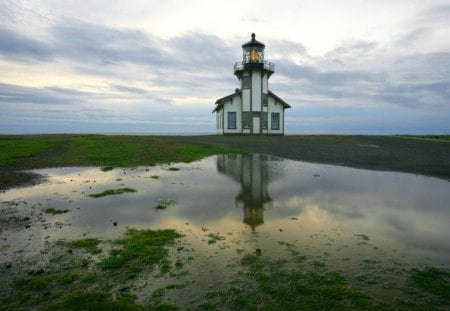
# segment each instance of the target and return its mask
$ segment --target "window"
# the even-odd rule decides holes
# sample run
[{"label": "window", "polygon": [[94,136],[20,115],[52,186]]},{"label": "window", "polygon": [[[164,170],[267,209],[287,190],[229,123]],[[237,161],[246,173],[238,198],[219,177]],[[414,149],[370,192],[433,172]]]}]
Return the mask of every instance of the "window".
[{"label": "window", "polygon": [[250,129],[250,112],[243,112],[242,115],[242,128],[245,129]]},{"label": "window", "polygon": [[245,89],[249,89],[251,86],[251,77],[249,76],[246,76],[242,77],[242,88]]},{"label": "window", "polygon": [[274,130],[279,130],[280,128],[280,113],[271,113],[271,129]]},{"label": "window", "polygon": [[265,107],[269,106],[268,105],[268,94],[262,94],[262,102],[263,100],[262,105]]},{"label": "window", "polygon": [[236,112],[228,112],[227,115],[227,121],[228,129],[236,129]]},{"label": "window", "polygon": [[262,128],[265,130],[267,130],[268,126],[267,127],[268,123],[268,114],[267,112],[263,112],[262,115]]}]

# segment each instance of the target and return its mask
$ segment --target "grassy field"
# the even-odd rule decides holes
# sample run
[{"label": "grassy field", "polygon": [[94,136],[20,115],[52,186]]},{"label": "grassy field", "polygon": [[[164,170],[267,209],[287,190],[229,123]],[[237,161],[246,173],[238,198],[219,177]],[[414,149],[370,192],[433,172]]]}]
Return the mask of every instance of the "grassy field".
[{"label": "grassy field", "polygon": [[210,155],[234,152],[254,152],[274,155],[290,159],[371,169],[398,171],[450,179],[450,135],[435,136],[358,136],[324,135],[268,136],[251,137],[247,136],[179,136],[175,137],[137,136],[69,135],[34,135],[30,136],[0,136],[0,190],[29,182],[37,177],[19,170],[50,167],[78,166],[127,167],[175,162],[190,162]]},{"label": "grassy field", "polygon": [[[205,136],[177,137],[75,135],[46,135],[42,136],[0,136],[0,190],[35,180],[36,176],[21,172],[26,169],[73,166],[99,166],[104,172],[118,167],[146,166],[159,163],[190,162],[210,155],[234,152],[259,152],[297,160],[382,170],[391,170],[416,173],[450,179],[450,136],[349,136],[327,135],[268,137]],[[19,267],[19,274],[7,284],[3,278],[0,287],[0,310],[38,309],[43,310],[176,310],[180,308],[169,299],[170,293],[179,290],[182,294],[184,288],[191,285],[179,281],[185,272],[183,268],[195,257],[169,257],[168,247],[172,247],[179,255],[181,251],[192,252],[182,244],[175,244],[184,237],[174,229],[158,230],[129,228],[120,238],[113,240],[102,240],[96,237],[87,237],[80,240],[61,240],[52,245],[44,269],[35,268],[45,255],[39,254],[35,263],[26,265],[31,268]],[[276,259],[264,257],[258,247],[254,253],[243,253],[241,259],[235,263],[236,275],[220,289],[198,293],[197,297],[183,307],[187,310],[297,310],[300,305],[305,310],[447,310],[450,303],[450,271],[434,267],[402,269],[402,273],[406,274],[406,283],[399,288],[405,295],[393,302],[381,301],[350,281],[341,271],[334,271],[314,256],[307,256],[294,249],[289,256]],[[169,278],[171,283],[148,294],[144,302],[133,295],[133,290],[141,286],[142,276],[147,277],[158,272],[158,278]],[[94,198],[137,191],[131,188],[118,188],[92,194]],[[27,230],[24,221],[29,221],[31,216],[22,215],[8,219],[16,224],[13,230]],[[159,200],[153,208],[162,211],[177,201],[167,198]],[[71,212],[67,209],[46,208],[43,213],[56,217]],[[0,276],[10,276],[15,265],[1,263]],[[22,212],[33,210],[31,208],[17,208]],[[368,236],[360,234],[360,239],[369,240]],[[42,222],[35,222],[32,226],[41,226]],[[149,178],[158,179],[158,174]]]},{"label": "grassy field", "polygon": [[106,168],[119,167],[130,167],[142,165],[153,165],[159,163],[182,162],[191,162],[206,156],[234,152],[229,148],[203,143],[178,141],[161,137],[135,136],[72,135],[71,135],[35,135],[31,136],[0,136],[0,190],[29,182],[36,177],[31,174],[18,172],[21,170],[52,167],[85,166],[102,166]]}]

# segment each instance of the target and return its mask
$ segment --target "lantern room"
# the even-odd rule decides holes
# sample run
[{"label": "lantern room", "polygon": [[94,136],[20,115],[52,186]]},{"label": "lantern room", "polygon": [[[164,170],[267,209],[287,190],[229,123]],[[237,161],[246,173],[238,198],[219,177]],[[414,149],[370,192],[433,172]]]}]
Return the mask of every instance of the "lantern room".
[{"label": "lantern room", "polygon": [[242,45],[243,53],[242,62],[237,62],[234,67],[235,75],[239,77],[241,76],[244,70],[262,70],[266,72],[270,76],[274,71],[274,64],[264,60],[264,51],[265,45],[262,43],[256,40],[256,36],[254,32],[251,35],[251,40],[246,43]]},{"label": "lantern room", "polygon": [[252,39],[248,42],[243,45],[242,44],[243,52],[243,63],[263,63],[264,61],[264,51],[265,45],[255,39],[255,33],[252,33],[251,36]]}]

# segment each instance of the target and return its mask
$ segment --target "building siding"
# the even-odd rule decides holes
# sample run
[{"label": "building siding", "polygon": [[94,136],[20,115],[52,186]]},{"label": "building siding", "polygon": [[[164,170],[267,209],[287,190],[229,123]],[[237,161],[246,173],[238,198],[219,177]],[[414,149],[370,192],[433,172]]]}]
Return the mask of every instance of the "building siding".
[{"label": "building siding", "polygon": [[261,102],[262,98],[261,97],[262,93],[261,86],[261,72],[257,71],[253,71],[252,74],[252,111],[261,111]]}]

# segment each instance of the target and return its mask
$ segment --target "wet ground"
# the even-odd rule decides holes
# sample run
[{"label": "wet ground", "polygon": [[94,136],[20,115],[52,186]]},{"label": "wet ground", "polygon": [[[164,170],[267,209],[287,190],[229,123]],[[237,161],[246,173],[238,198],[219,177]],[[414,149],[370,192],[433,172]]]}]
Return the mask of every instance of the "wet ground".
[{"label": "wet ground", "polygon": [[[155,275],[135,281],[133,292],[141,302],[156,290],[174,283],[184,285],[167,293],[165,300],[181,305],[200,299],[205,292],[219,290],[234,281],[244,254],[253,254],[274,260],[289,258],[305,262],[305,267],[322,268],[342,272],[350,283],[385,301],[392,301],[401,295],[407,271],[412,268],[436,267],[450,269],[450,184],[447,180],[404,173],[371,171],[337,166],[306,163],[262,155],[232,155],[216,156],[188,164],[177,164],[129,169],[71,168],[44,169],[33,171],[46,176],[45,182],[38,185],[8,190],[0,194],[0,262],[4,280],[26,270],[33,271],[44,269],[55,249],[60,243],[89,238],[97,238],[102,241],[117,239],[129,228],[146,229],[173,229],[184,235],[170,250],[170,258],[177,266],[177,273],[162,277]],[[105,254],[109,248],[106,243],[100,245]],[[90,195],[109,194],[95,198]]]}]

